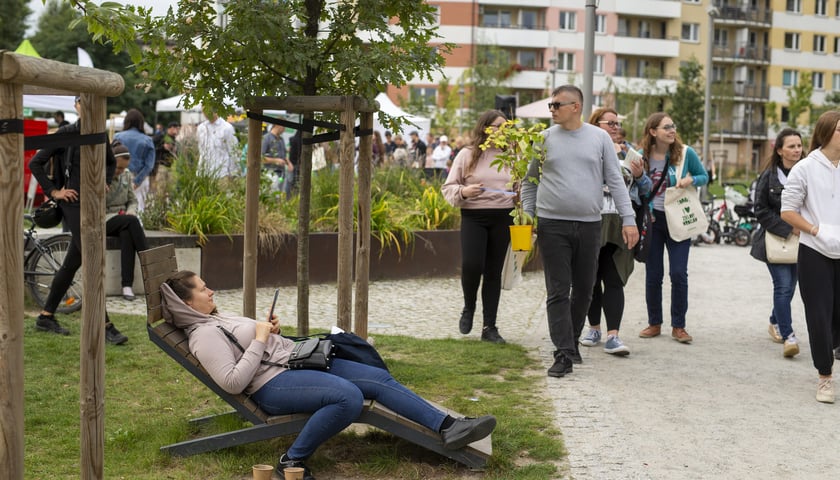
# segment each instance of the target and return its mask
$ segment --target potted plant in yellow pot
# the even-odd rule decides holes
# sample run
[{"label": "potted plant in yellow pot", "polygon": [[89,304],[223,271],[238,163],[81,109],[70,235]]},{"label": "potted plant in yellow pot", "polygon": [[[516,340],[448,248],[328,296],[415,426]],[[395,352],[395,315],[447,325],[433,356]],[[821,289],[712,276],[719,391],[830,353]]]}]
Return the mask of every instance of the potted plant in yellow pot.
[{"label": "potted plant in yellow pot", "polygon": [[479,147],[483,150],[494,147],[500,150],[491,165],[496,167],[499,171],[505,170],[510,173],[511,178],[508,188],[515,193],[514,200],[514,207],[511,213],[513,220],[511,227],[511,246],[513,251],[530,251],[532,244],[533,218],[524,211],[521,199],[521,186],[524,181],[538,181],[534,178],[526,179],[529,165],[533,159],[538,159],[541,165],[544,159],[542,131],[547,128],[542,122],[529,127],[521,126],[521,121],[516,119],[507,121],[498,128],[488,128],[488,139]]}]

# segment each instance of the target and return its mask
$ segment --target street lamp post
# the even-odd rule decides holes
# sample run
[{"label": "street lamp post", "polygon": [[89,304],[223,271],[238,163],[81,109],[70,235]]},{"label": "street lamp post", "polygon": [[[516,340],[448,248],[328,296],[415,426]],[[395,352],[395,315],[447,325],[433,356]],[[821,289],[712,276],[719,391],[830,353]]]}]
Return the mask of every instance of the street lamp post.
[{"label": "street lamp post", "polygon": [[710,142],[711,100],[712,66],[714,33],[714,20],[719,14],[717,7],[711,7],[707,10],[708,18],[708,37],[707,41],[706,76],[704,106],[703,137],[703,146],[702,157],[703,161],[707,166],[711,166],[710,149]]},{"label": "street lamp post", "polygon": [[459,135],[463,133],[463,120],[464,98],[465,90],[462,82],[461,84],[460,82],[458,92],[460,104],[458,118]]},{"label": "street lamp post", "polygon": [[556,87],[556,75],[558,60],[555,53],[555,56],[548,61],[551,66],[549,71],[551,74],[551,94]]}]

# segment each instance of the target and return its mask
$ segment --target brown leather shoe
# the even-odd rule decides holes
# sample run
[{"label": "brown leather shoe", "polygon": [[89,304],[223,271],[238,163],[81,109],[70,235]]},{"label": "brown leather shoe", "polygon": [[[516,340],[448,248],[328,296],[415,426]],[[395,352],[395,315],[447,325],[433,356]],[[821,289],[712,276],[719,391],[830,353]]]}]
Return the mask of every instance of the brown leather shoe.
[{"label": "brown leather shoe", "polygon": [[639,333],[639,337],[644,338],[651,338],[661,335],[661,324],[655,325],[650,325],[644,329]]},{"label": "brown leather shoe", "polygon": [[672,328],[672,337],[676,340],[681,343],[690,343],[693,339],[686,331],[684,328]]}]

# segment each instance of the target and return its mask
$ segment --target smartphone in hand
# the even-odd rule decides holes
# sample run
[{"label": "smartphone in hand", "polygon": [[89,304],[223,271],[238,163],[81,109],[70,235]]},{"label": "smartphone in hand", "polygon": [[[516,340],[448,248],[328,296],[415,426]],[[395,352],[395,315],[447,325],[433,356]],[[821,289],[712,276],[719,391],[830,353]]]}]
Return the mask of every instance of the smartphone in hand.
[{"label": "smartphone in hand", "polygon": [[268,316],[268,322],[272,322],[271,321],[274,315],[274,312],[276,304],[279,294],[279,289],[278,287],[275,291],[273,299],[270,310]]}]

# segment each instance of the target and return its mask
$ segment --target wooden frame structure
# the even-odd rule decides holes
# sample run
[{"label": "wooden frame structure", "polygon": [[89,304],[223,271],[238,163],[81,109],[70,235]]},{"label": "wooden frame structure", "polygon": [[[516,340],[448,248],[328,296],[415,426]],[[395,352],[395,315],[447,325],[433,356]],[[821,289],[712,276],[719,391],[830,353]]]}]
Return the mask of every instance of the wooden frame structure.
[{"label": "wooden frame structure", "polygon": [[[5,439],[0,454],[0,478],[15,480],[24,479],[23,420],[24,403],[23,360],[23,225],[23,131],[17,127],[23,121],[23,94],[81,95],[81,135],[105,133],[106,97],[119,95],[124,89],[124,79],[115,73],[17,54],[0,50],[0,212],[0,271],[4,272],[0,280],[0,438]],[[104,335],[105,313],[104,279],[105,225],[105,144],[81,146],[81,230],[83,295],[81,344],[80,349],[80,463],[82,479],[103,479],[104,453]]]},{"label": "wooden frame structure", "polygon": [[[178,271],[174,245],[170,244],[139,252],[147,309],[147,329],[150,340],[226,402],[235,410],[222,416],[235,415],[253,425],[233,431],[184,441],[160,448],[174,455],[185,456],[212,451],[280,436],[298,433],[309,418],[310,414],[298,414],[271,416],[262,411],[246,394],[229,394],[212,379],[189,349],[188,338],[182,330],[162,320],[160,285],[173,273]],[[473,468],[483,468],[492,453],[492,442],[490,435],[459,450],[448,450],[443,447],[440,435],[396,413],[374,401],[366,400],[359,422],[368,424],[389,432],[401,438],[438,453]],[[205,423],[219,415],[194,419],[191,423]],[[447,411],[454,416],[462,416],[455,412]]]}]

